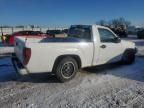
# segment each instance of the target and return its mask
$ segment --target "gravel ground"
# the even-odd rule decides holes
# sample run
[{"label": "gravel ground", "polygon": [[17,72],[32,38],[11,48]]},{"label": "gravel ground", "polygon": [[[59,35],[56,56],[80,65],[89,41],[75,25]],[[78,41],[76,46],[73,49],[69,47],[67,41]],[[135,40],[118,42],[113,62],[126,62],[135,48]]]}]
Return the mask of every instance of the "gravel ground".
[{"label": "gravel ground", "polygon": [[[137,40],[136,46],[141,50],[137,55],[135,63],[131,65],[123,65],[118,63],[88,68],[80,70],[77,75],[74,79],[68,82],[64,83],[59,83],[55,77],[51,75],[46,74],[18,77],[12,65],[10,57],[1,57],[0,62],[0,107],[3,108],[100,108],[98,107],[105,108],[117,108],[115,107],[121,108],[125,107],[132,108],[144,108],[144,50],[144,46],[142,41]],[[136,39],[130,38],[129,40],[136,42]]]}]

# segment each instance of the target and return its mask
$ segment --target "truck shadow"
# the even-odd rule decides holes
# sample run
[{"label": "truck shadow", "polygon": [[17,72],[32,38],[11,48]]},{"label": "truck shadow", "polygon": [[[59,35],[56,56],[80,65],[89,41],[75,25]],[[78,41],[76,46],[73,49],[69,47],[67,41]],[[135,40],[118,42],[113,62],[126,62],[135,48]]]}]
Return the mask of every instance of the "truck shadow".
[{"label": "truck shadow", "polygon": [[144,56],[140,56],[142,57],[136,57],[136,59],[134,63],[130,65],[126,65],[120,62],[108,64],[98,66],[87,68],[82,69],[88,73],[97,74],[99,74],[110,75],[122,78],[134,80],[144,82]]},{"label": "truck shadow", "polygon": [[37,74],[31,74],[20,76],[18,74],[17,79],[17,81],[22,82],[26,82],[39,83],[60,83],[59,80],[55,77],[56,76],[51,74],[45,73],[39,73]]},{"label": "truck shadow", "polygon": [[17,74],[12,64],[11,59],[10,57],[3,57],[1,58],[0,59],[0,82],[8,82],[12,81],[21,82],[26,82],[41,83],[59,83],[59,82],[55,76],[51,74],[46,73],[34,74],[25,75],[21,76],[22,75]]}]

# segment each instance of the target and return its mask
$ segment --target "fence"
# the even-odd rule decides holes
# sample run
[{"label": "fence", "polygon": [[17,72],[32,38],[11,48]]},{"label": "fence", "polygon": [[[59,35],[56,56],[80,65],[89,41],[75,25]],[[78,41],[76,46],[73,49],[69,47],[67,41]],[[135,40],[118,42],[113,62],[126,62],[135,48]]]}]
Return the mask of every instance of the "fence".
[{"label": "fence", "polygon": [[14,32],[22,31],[27,30],[40,31],[44,32],[45,34],[47,30],[60,30],[67,29],[64,27],[57,27],[51,28],[49,27],[45,28],[47,27],[43,28],[27,28],[29,27],[21,28],[13,28],[15,27],[9,28],[2,28],[1,26],[0,31],[0,35],[12,34]]}]

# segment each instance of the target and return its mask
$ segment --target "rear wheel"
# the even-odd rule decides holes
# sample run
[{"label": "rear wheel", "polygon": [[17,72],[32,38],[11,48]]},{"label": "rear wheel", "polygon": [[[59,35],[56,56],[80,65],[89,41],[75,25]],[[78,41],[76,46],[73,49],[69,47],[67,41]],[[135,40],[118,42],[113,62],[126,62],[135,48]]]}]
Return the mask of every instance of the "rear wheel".
[{"label": "rear wheel", "polygon": [[78,70],[78,65],[76,61],[76,60],[71,57],[68,57],[61,59],[59,63],[55,65],[58,65],[54,67],[57,67],[54,69],[56,77],[62,82],[68,81],[69,80],[73,78],[73,76],[74,78]]},{"label": "rear wheel", "polygon": [[130,64],[134,63],[135,59],[135,55],[134,51],[126,51],[123,55],[122,62],[125,64]]}]

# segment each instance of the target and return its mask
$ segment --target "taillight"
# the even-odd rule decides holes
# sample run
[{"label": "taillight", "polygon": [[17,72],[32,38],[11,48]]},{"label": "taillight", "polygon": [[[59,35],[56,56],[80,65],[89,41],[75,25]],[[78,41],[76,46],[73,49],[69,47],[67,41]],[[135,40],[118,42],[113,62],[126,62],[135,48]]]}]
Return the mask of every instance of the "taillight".
[{"label": "taillight", "polygon": [[31,55],[31,49],[29,48],[24,48],[23,51],[23,64],[26,65],[27,65],[30,59]]}]

